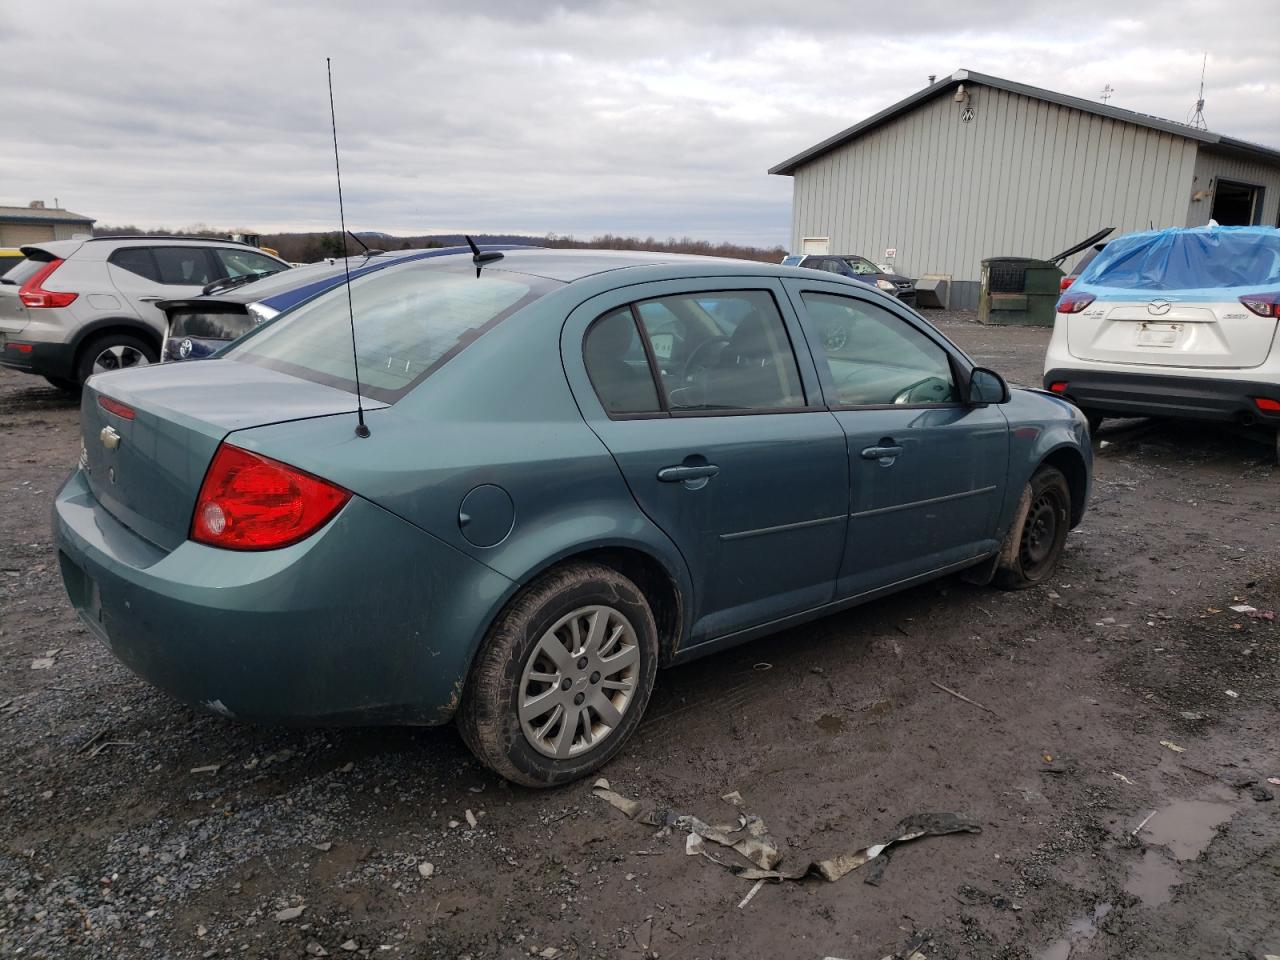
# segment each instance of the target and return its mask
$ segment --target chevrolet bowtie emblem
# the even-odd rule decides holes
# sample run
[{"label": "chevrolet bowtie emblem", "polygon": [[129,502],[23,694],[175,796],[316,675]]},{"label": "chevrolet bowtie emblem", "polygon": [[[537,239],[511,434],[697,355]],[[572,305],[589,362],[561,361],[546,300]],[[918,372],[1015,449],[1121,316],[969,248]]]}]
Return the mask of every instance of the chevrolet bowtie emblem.
[{"label": "chevrolet bowtie emblem", "polygon": [[110,450],[116,449],[119,445],[121,438],[117,431],[112,426],[106,426],[100,432],[99,437],[104,447]]}]

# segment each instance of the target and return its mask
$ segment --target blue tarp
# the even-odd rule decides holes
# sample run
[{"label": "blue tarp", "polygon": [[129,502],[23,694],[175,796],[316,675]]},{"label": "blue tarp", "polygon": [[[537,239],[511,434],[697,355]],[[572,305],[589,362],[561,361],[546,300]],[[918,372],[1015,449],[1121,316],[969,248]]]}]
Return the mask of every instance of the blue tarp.
[{"label": "blue tarp", "polygon": [[1149,299],[1153,292],[1177,292],[1179,300],[1231,300],[1244,293],[1280,291],[1280,229],[1267,227],[1207,227],[1167,229],[1129,234],[1111,241],[1087,266],[1071,287],[1072,293],[1089,293],[1102,300]]}]

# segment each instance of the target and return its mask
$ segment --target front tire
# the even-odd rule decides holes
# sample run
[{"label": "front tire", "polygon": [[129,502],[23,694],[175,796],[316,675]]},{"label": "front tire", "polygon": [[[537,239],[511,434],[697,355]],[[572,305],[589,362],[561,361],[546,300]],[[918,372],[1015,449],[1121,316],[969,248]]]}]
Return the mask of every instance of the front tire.
[{"label": "front tire", "polygon": [[579,779],[604,764],[618,752],[640,721],[653,686],[658,656],[657,627],[645,596],[632,581],[604,565],[576,562],[557,568],[529,585],[509,604],[489,632],[472,667],[457,720],[461,736],[480,761],[506,779],[529,787],[548,787]]},{"label": "front tire", "polygon": [[81,385],[73,380],[59,377],[49,376],[43,378],[53,387],[70,395],[78,395],[81,391]]},{"label": "front tire", "polygon": [[1052,576],[1062,553],[1070,526],[1071,508],[1070,488],[1064,475],[1056,468],[1046,465],[1039,468],[1024,488],[1014,520],[1001,547],[994,583],[1005,590],[1023,589],[1034,586]]}]

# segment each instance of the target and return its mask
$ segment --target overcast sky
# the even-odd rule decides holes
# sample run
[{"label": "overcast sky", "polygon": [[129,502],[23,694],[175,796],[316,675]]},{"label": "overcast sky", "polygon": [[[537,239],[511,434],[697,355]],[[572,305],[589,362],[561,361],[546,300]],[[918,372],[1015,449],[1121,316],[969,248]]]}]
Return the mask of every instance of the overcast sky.
[{"label": "overcast sky", "polygon": [[1112,104],[1185,122],[1195,101],[1202,54],[1208,52],[1205,115],[1211,130],[1280,147],[1280,64],[1276,52],[1276,0],[1139,0],[1042,4],[1018,0],[900,0],[877,3],[769,0],[547,3],[500,0],[485,2],[230,0],[208,3],[63,0],[42,5],[0,3],[0,89],[4,90],[0,203],[54,202],[108,224],[316,230],[331,228],[336,218],[324,57],[332,56],[349,227],[398,233],[477,232],[656,235],[786,245],[792,180],[768,176],[765,169],[925,85],[927,74],[947,75],[963,67],[1095,100],[1106,83],[1115,88]]}]

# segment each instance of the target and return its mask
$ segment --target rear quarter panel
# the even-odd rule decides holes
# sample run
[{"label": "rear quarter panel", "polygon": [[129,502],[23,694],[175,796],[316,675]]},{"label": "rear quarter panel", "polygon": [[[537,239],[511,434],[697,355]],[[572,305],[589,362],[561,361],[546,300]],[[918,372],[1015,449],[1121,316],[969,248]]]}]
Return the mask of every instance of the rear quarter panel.
[{"label": "rear quarter panel", "polygon": [[[365,439],[355,437],[353,415],[267,426],[231,434],[230,441],[297,466],[342,485],[412,523],[512,581],[512,593],[558,561],[588,550],[617,546],[641,551],[660,563],[684,596],[689,596],[689,575],[676,546],[639,510],[612,457],[584,421],[569,390],[560,358],[558,334],[566,312],[561,296],[552,294],[484,334],[392,407],[366,413],[371,435]],[[484,547],[469,540],[459,518],[464,497],[482,484],[505,490],[512,504],[509,532],[498,542]],[[471,643],[473,650],[509,595],[496,606]]]}]

